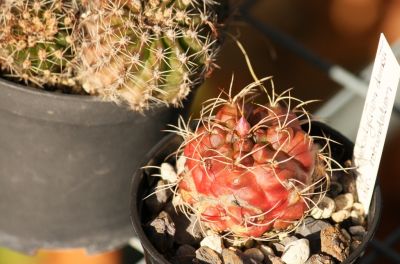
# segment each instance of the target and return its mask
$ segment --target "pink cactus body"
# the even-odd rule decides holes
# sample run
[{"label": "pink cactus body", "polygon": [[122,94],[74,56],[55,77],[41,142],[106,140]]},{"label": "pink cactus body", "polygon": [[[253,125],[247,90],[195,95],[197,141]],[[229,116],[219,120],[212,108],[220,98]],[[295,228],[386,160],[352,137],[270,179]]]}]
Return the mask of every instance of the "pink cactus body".
[{"label": "pink cactus body", "polygon": [[194,135],[186,140],[183,154],[186,158],[185,170],[180,176],[179,191],[183,200],[199,215],[202,222],[212,229],[219,232],[230,232],[235,235],[246,237],[259,237],[268,231],[275,230],[285,230],[297,220],[301,219],[308,208],[300,192],[313,183],[313,175],[316,159],[316,149],[309,135],[301,129],[299,121],[294,113],[280,106],[264,107],[248,104],[243,105],[231,103],[223,105],[212,120],[204,121],[202,126],[195,131]]}]

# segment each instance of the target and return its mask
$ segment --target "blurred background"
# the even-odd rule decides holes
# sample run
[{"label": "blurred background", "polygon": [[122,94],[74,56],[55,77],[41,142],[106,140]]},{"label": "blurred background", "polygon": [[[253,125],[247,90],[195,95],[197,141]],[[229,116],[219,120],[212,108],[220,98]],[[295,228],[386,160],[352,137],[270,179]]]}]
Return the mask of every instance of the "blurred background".
[{"label": "blurred background", "polygon": [[[278,92],[294,87],[292,95],[303,100],[317,99],[321,101],[308,106],[308,110],[315,114],[315,118],[327,122],[353,140],[357,131],[364,100],[361,96],[356,95],[346,88],[346,82],[333,81],[328,73],[331,65],[338,65],[368,85],[369,78],[368,71],[375,56],[380,33],[383,32],[400,59],[400,47],[395,42],[400,39],[400,0],[314,0],[302,1],[280,0],[259,0],[246,10],[247,17],[239,12],[232,17],[229,32],[240,40],[247,51],[258,77],[274,76],[274,83]],[[399,207],[400,197],[397,192],[400,188],[400,145],[400,115],[394,112],[380,167],[379,178],[383,196],[383,208],[380,226],[375,236],[377,240],[370,250],[378,248],[383,245],[383,251],[393,250],[386,254],[379,254],[379,258],[370,258],[367,263],[399,263],[389,257],[390,253],[400,253],[400,239],[392,239],[391,246],[385,245],[389,236],[399,233],[400,223]],[[196,116],[203,101],[220,93],[221,89],[228,88],[234,73],[233,89],[237,91],[252,81],[243,56],[236,44],[230,37],[226,37],[224,45],[216,63],[221,67],[198,89],[192,109],[192,115]],[[141,263],[141,256],[137,251],[128,246],[124,251],[106,253],[99,256],[87,256],[83,250],[74,250],[62,256],[53,252],[41,252],[37,256],[29,257],[4,249],[0,249],[0,264],[84,264]],[[326,107],[341,92],[340,101],[333,101],[334,108]],[[266,32],[261,32],[257,25],[263,25]],[[239,6],[238,1],[231,1],[234,6]]]}]

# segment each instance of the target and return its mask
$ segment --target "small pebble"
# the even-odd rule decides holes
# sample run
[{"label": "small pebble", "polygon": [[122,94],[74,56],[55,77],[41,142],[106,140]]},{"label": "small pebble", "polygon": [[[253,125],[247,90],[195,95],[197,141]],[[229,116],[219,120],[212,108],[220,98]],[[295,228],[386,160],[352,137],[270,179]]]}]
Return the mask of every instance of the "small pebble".
[{"label": "small pebble", "polygon": [[161,211],[159,215],[155,219],[150,222],[146,228],[147,232],[146,232],[149,238],[160,252],[166,252],[172,247],[173,243],[173,238],[175,234],[176,230],[175,226],[171,218],[167,212]]},{"label": "small pebble", "polygon": [[[352,197],[357,197],[356,182],[354,173],[350,170],[349,169],[348,173],[342,173],[342,174],[338,179],[341,184],[343,188],[343,192],[348,193],[350,193],[354,196]],[[350,162],[347,162],[347,165],[345,164],[346,167],[351,167],[355,166]]]},{"label": "small pebble", "polygon": [[265,263],[268,264],[285,264],[282,260],[282,259],[276,256],[272,255],[268,255],[266,258]]},{"label": "small pebble", "polygon": [[311,217],[307,217],[303,222],[303,223],[299,225],[300,226],[296,229],[296,233],[301,235],[304,237],[317,233],[318,233],[324,228],[331,226],[328,222],[321,220],[317,220]]},{"label": "small pebble", "polygon": [[256,248],[251,248],[244,251],[244,254],[251,259],[255,260],[257,262],[263,262],[264,258],[264,254],[263,253],[260,249]]},{"label": "small pebble", "polygon": [[284,252],[281,258],[284,263],[288,264],[304,264],[307,260],[309,256],[310,252],[309,245],[309,241],[306,239],[301,239],[294,241],[286,245]]},{"label": "small pebble", "polygon": [[359,225],[360,226],[353,226],[349,227],[349,231],[352,235],[357,236],[361,236],[362,238],[366,232],[365,228],[364,227]]},{"label": "small pebble", "polygon": [[217,253],[208,247],[203,246],[196,250],[196,258],[201,262],[199,263],[214,264],[222,264],[222,262],[218,254],[219,253]]},{"label": "small pebble", "polygon": [[327,255],[319,254],[314,254],[307,260],[306,264],[333,264],[335,263],[332,257]]},{"label": "small pebble", "polygon": [[240,253],[241,252],[223,248],[225,249],[222,250],[222,255],[223,263],[226,264],[243,264],[245,263],[243,259],[240,255]]},{"label": "small pebble", "polygon": [[351,210],[350,217],[353,223],[357,225],[361,225],[364,224],[365,220],[365,213],[363,205],[360,203],[354,203]]},{"label": "small pebble", "polygon": [[330,255],[342,262],[348,257],[349,253],[349,240],[343,235],[338,227],[331,226],[333,227],[324,228],[321,232],[321,251]]},{"label": "small pebble", "polygon": [[200,242],[200,246],[209,248],[220,254],[222,253],[223,246],[223,242],[221,237],[217,235],[209,235],[211,236],[207,236]]},{"label": "small pebble", "polygon": [[270,255],[276,256],[275,255],[275,253],[272,248],[266,245],[262,244],[261,244],[259,248],[264,255],[266,257]]},{"label": "small pebble", "polygon": [[349,240],[351,240],[351,236],[347,230],[343,228],[341,228],[341,232],[346,239],[347,240],[351,241]]},{"label": "small pebble", "polygon": [[354,250],[355,250],[360,246],[362,242],[359,240],[354,240],[351,242],[350,249],[352,253]]},{"label": "small pebble", "polygon": [[352,194],[350,193],[346,193],[344,194],[338,195],[334,200],[336,206],[336,210],[338,211],[343,210],[350,210],[352,207],[354,202],[354,198]]},{"label": "small pebble", "polygon": [[178,178],[174,168],[171,164],[165,162],[161,164],[160,171],[160,175],[162,179],[167,181],[171,183],[175,183],[176,182]]},{"label": "small pebble", "polygon": [[172,258],[172,263],[181,264],[191,264],[193,263],[193,259],[195,259],[196,255],[196,249],[193,247],[189,245],[181,245],[177,250],[176,254],[177,255]]},{"label": "small pebble", "polygon": [[331,197],[335,197],[339,195],[343,190],[343,189],[342,185],[338,182],[336,181],[332,181],[330,185],[328,193]]},{"label": "small pebble", "polygon": [[170,216],[167,212],[163,211],[150,223],[150,226],[154,227],[155,231],[158,233],[164,233],[174,236],[176,229],[174,224]]},{"label": "small pebble", "polygon": [[254,244],[255,244],[253,239],[246,239],[240,238],[236,238],[233,240],[225,241],[227,247],[231,246],[234,247],[242,248],[242,247],[246,248],[250,248],[254,246]]},{"label": "small pebble", "polygon": [[183,256],[192,255],[190,256],[195,256],[195,252],[196,250],[193,246],[187,245],[181,245],[177,250],[176,255]]},{"label": "small pebble", "polygon": [[350,216],[350,212],[346,210],[340,210],[338,211],[333,213],[331,217],[336,223],[340,223],[349,218]]},{"label": "small pebble", "polygon": [[279,242],[276,242],[272,243],[272,244],[278,252],[283,252],[285,249],[286,245],[287,245],[292,242],[298,240],[298,238],[294,236],[287,236],[282,239],[279,240]]},{"label": "small pebble", "polygon": [[335,202],[329,197],[326,196],[322,198],[322,199],[311,211],[310,215],[316,219],[326,219],[330,217],[335,210]]},{"label": "small pebble", "polygon": [[366,215],[365,214],[365,211],[363,205],[361,203],[355,202],[354,204],[353,202],[352,209],[352,210],[356,212],[358,214],[362,216]]},{"label": "small pebble", "polygon": [[364,224],[365,220],[365,217],[361,215],[360,215],[354,210],[353,209],[350,213],[350,218],[353,224],[354,223],[356,225],[360,225]]}]

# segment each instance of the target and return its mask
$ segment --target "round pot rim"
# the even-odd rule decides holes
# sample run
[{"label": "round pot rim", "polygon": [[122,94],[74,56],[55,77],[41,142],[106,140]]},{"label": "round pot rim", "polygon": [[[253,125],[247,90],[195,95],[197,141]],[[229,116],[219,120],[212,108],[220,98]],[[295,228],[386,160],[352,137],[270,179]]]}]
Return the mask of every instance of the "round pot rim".
[{"label": "round pot rim", "polygon": [[[128,105],[124,103],[118,104],[116,102],[106,101],[98,96],[67,94],[56,92],[46,91],[26,85],[26,86],[5,79],[0,77],[0,111],[4,111],[10,114],[44,121],[84,125],[88,126],[97,125],[104,125],[129,122],[135,119],[140,120],[149,116],[157,116],[161,111],[166,111],[169,107],[165,105],[159,105],[152,107],[142,113],[130,109]],[[171,108],[170,111],[178,111],[177,109]]]},{"label": "round pot rim", "polygon": [[[137,192],[141,182],[143,173],[141,173],[142,169],[140,168],[133,174],[131,184],[130,217],[133,228],[136,234],[139,238],[144,248],[145,254],[149,254],[155,259],[156,263],[170,263],[154,246],[150,241],[143,229],[141,220],[138,214],[139,210],[137,202],[138,197]],[[342,263],[348,264],[353,262],[362,256],[368,244],[374,235],[380,222],[382,199],[379,181],[377,181],[375,185],[373,198],[370,205],[373,206],[374,216],[370,219],[372,220],[368,225],[368,230],[361,243]],[[165,136],[150,150],[141,163],[141,167],[145,166],[150,159],[158,152],[164,148],[168,147],[166,144],[178,135],[172,133]],[[352,144],[354,144],[339,132],[323,123],[317,121],[313,121],[313,124],[319,124],[321,127],[331,129],[335,134],[340,136]],[[135,216],[137,216],[135,220]]]}]

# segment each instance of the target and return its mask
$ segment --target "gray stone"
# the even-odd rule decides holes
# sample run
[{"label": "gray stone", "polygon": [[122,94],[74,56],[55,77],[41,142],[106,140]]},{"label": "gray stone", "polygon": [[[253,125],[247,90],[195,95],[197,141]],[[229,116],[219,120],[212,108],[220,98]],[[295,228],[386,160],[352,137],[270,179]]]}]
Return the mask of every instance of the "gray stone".
[{"label": "gray stone", "polygon": [[266,257],[270,255],[276,256],[275,255],[275,254],[274,250],[270,247],[266,245],[261,244],[259,247],[259,248],[264,255]]},{"label": "gray stone", "polygon": [[363,237],[366,232],[365,228],[363,226],[357,225],[359,226],[351,226],[349,227],[349,231],[352,235],[356,236],[360,236]]},{"label": "gray stone", "polygon": [[351,252],[355,251],[361,244],[362,242],[359,240],[353,240],[351,243],[350,248]]},{"label": "gray stone", "polygon": [[323,229],[321,232],[321,251],[330,255],[342,262],[348,257],[350,248],[350,241],[343,235],[338,227],[332,227],[334,226]]},{"label": "gray stone", "polygon": [[196,249],[193,247],[189,245],[181,245],[177,250],[176,254],[177,255],[172,258],[172,263],[181,264],[192,264],[194,259],[196,258]]},{"label": "gray stone", "polygon": [[255,260],[257,262],[262,262],[264,259],[264,255],[262,251],[260,249],[256,248],[251,248],[244,251],[244,255],[245,255],[251,259]]},{"label": "gray stone", "polygon": [[271,243],[275,248],[277,252],[281,252],[281,253],[285,250],[285,246],[294,241],[298,240],[298,238],[294,236],[289,236],[285,237],[278,242]]},{"label": "gray stone", "polygon": [[[357,197],[356,182],[356,177],[354,173],[350,170],[349,169],[348,173],[342,172],[340,172],[340,176],[338,178],[339,183],[342,185],[344,194],[345,193],[351,193],[354,197],[356,201],[358,196]],[[350,167],[354,166],[351,162],[347,162],[347,165],[344,166]]]},{"label": "gray stone", "polygon": [[347,240],[351,241],[349,240],[351,240],[351,236],[348,231],[344,228],[341,228],[341,232],[346,239]]},{"label": "gray stone", "polygon": [[196,251],[196,257],[200,264],[222,264],[222,262],[218,254],[219,253],[217,253],[208,247],[201,247],[197,250]]},{"label": "gray stone", "polygon": [[285,250],[281,257],[282,261],[286,263],[287,264],[304,264],[307,260],[309,256],[310,252],[309,245],[309,241],[306,239],[300,239],[290,243],[285,246]]},{"label": "gray stone", "polygon": [[299,225],[295,232],[298,234],[299,234],[304,237],[306,237],[313,234],[318,233],[323,229],[327,227],[331,226],[328,222],[321,220],[317,220],[311,217],[307,217],[302,224]]},{"label": "gray stone", "polygon": [[307,260],[306,264],[333,264],[335,263],[334,259],[330,256],[322,254],[314,254]]}]

